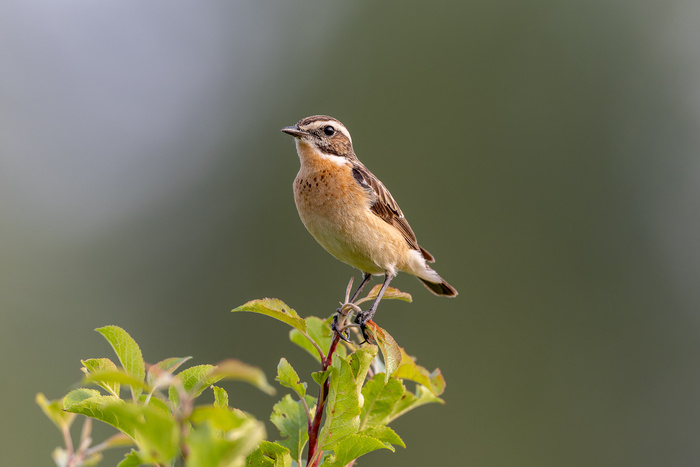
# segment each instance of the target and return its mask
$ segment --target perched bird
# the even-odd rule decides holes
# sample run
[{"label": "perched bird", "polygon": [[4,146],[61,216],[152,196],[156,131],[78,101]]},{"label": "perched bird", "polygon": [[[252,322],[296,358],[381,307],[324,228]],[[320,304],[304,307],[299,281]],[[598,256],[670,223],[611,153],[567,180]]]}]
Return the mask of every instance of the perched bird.
[{"label": "perched bird", "polygon": [[384,283],[370,309],[358,315],[357,321],[363,329],[366,322],[372,318],[383,295],[391,280],[401,271],[414,275],[434,294],[455,298],[457,291],[439,276],[427,263],[434,262],[433,256],[418,244],[416,237],[395,200],[387,189],[360,161],[355,154],[350,133],[340,121],[328,116],[318,115],[304,118],[295,125],[280,130],[294,137],[301,165],[293,185],[295,202],[302,222],[318,243],[336,258],[362,271],[363,279],[350,301],[354,302],[372,275],[384,275]]}]

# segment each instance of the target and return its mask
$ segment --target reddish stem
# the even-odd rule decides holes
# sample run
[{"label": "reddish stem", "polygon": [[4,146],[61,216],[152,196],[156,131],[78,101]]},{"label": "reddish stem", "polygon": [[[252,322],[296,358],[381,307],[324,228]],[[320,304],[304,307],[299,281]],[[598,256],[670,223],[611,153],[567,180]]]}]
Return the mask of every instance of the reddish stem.
[{"label": "reddish stem", "polygon": [[[318,448],[318,435],[319,433],[329,389],[329,379],[328,377],[319,390],[319,396],[316,410],[314,418],[309,427],[309,447],[307,459],[307,467],[317,467],[320,461],[320,455],[312,464],[312,460]],[[322,360],[322,372],[326,371],[332,363],[332,358],[340,339],[337,331],[333,336],[328,355]]]}]

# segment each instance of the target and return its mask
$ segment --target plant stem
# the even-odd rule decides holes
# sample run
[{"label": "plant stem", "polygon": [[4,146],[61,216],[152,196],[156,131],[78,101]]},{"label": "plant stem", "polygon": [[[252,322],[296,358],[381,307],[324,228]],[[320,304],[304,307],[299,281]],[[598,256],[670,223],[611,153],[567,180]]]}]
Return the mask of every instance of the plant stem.
[{"label": "plant stem", "polygon": [[[329,376],[319,390],[319,396],[316,410],[314,418],[309,428],[309,447],[307,459],[307,467],[317,467],[321,456],[317,455],[318,443],[318,436],[329,390]],[[322,362],[322,372],[326,371],[332,363],[332,358],[340,339],[339,334],[335,331],[328,354]]]}]

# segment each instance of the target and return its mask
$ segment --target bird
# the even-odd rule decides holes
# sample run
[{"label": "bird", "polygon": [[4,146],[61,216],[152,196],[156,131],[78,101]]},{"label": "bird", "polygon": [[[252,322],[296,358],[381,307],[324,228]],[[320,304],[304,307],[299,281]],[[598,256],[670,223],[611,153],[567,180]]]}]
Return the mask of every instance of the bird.
[{"label": "bird", "polygon": [[284,127],[281,131],[295,138],[296,149],[300,160],[300,169],[293,183],[294,200],[302,223],[319,244],[337,259],[361,271],[363,278],[350,299],[352,304],[373,275],[384,275],[383,284],[369,310],[358,313],[355,322],[360,325],[366,340],[365,325],[375,314],[379,303],[391,281],[401,271],[415,276],[435,295],[454,297],[459,293],[427,264],[434,262],[434,257],[425,249],[419,245],[415,235],[398,204],[383,183],[365,167],[355,154],[350,132],[338,119],[324,115],[314,115],[299,120],[295,125]]}]

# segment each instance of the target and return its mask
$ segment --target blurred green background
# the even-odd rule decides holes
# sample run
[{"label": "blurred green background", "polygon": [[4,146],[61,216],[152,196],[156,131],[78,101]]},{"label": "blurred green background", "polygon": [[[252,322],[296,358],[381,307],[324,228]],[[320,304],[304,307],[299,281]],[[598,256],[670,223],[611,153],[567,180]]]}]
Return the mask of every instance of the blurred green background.
[{"label": "blurred green background", "polygon": [[[357,465],[574,466],[687,466],[700,464],[700,370],[700,247],[700,4],[696,1],[619,1],[315,2],[168,2],[40,2],[5,1],[0,7],[0,348],[2,357],[0,464],[45,466],[62,438],[33,402],[36,392],[59,398],[81,379],[79,358],[110,356],[112,351],[93,329],[110,323],[125,327],[140,344],[147,361],[192,354],[194,365],[234,357],[262,367],[272,379],[279,358],[286,355],[301,372],[316,369],[310,360],[287,341],[287,327],[270,319],[228,311],[252,298],[271,296],[283,299],[303,315],[329,315],[335,308],[353,270],[324,253],[299,222],[290,189],[299,163],[291,139],[278,130],[308,115],[325,112],[349,126],[359,158],[393,191],[423,245],[437,257],[436,269],[461,292],[457,300],[436,299],[411,277],[399,277],[394,285],[413,294],[414,304],[385,302],[376,320],[427,368],[440,367],[447,380],[446,405],[423,407],[394,424],[409,448],[371,454]],[[275,400],[242,384],[228,384],[233,404],[266,420]]]}]

